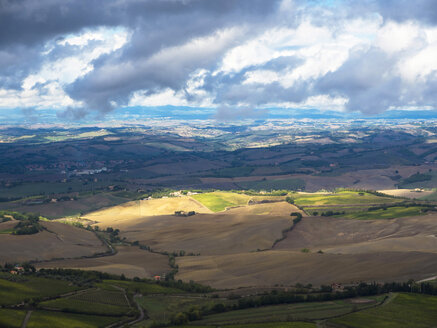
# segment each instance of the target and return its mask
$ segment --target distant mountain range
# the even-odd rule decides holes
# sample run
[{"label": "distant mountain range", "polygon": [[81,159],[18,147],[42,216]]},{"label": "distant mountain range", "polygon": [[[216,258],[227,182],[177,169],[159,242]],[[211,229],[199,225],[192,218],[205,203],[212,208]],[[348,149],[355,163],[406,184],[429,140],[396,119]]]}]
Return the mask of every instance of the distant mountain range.
[{"label": "distant mountain range", "polygon": [[[256,117],[247,116],[248,119],[264,120],[267,119],[320,119],[335,120],[340,119],[389,120],[420,120],[437,119],[437,110],[392,110],[374,115],[367,115],[357,112],[342,112],[330,110],[308,109],[300,109],[270,108],[257,113]],[[162,106],[158,107],[129,107],[117,109],[104,115],[98,112],[92,112],[83,118],[72,122],[79,123],[98,123],[104,121],[128,121],[144,123],[144,119],[164,119],[187,120],[200,120],[215,119],[216,110],[212,108],[202,108],[175,106]],[[23,111],[19,109],[2,109],[0,112],[0,124],[6,125],[17,124],[26,124],[43,123],[48,124],[69,122],[62,115],[58,115],[60,112],[50,109],[27,110]],[[233,120],[238,121],[245,118],[244,116]]]}]

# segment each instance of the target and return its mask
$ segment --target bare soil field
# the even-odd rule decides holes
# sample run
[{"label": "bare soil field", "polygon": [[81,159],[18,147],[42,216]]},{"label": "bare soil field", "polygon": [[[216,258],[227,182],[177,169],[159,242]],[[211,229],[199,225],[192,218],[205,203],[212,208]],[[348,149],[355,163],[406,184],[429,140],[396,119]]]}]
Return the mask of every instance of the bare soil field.
[{"label": "bare soil field", "polygon": [[208,284],[217,288],[234,288],[252,286],[292,285],[299,283],[318,285],[335,283],[353,283],[363,281],[406,281],[411,278],[416,280],[426,278],[437,272],[437,258],[435,254],[416,252],[382,252],[366,254],[330,254],[304,253],[297,251],[273,251],[244,253],[216,256],[182,257],[176,259],[180,269],[175,279],[188,280],[192,279],[200,283]]},{"label": "bare soil field", "polygon": [[167,215],[172,215],[176,211],[194,211],[197,213],[211,213],[210,210],[192,198],[185,196],[180,197],[175,197],[127,202],[123,204],[98,211],[86,214],[83,218],[98,222],[100,226],[112,226],[117,227],[121,224],[125,224],[133,220],[150,216]]},{"label": "bare soil field", "polygon": [[413,199],[415,199],[423,197],[428,196],[434,193],[434,191],[428,191],[422,190],[424,191],[418,191],[410,189],[393,189],[389,190],[379,190],[379,192],[384,193],[388,195]]},{"label": "bare soil field", "polygon": [[291,231],[287,233],[287,238],[277,244],[274,249],[281,250],[299,250],[303,248],[307,248],[315,252],[321,249],[324,253],[343,254],[376,253],[382,251],[399,251],[403,252],[414,251],[437,253],[437,214],[430,214],[424,216],[386,220],[357,220],[334,218],[309,217],[304,219]]},{"label": "bare soil field", "polygon": [[[270,248],[275,240],[282,236],[282,230],[289,228],[293,223],[288,211],[286,215],[279,216],[265,215],[255,215],[251,213],[245,213],[245,208],[240,208],[214,214],[200,214],[188,217],[164,216],[159,216],[126,220],[113,225],[121,230],[121,237],[125,237],[131,241],[138,241],[143,245],[149,246],[158,251],[178,251],[183,250],[188,253],[215,254],[224,254]],[[256,209],[257,205],[249,206],[249,210]],[[266,206],[261,205],[262,211],[266,211]],[[269,205],[274,207],[275,203]]]},{"label": "bare soil field", "polygon": [[287,238],[275,245],[275,249],[259,252],[244,252],[222,255],[176,258],[179,268],[178,279],[191,279],[220,288],[230,288],[256,286],[291,285],[298,283],[329,284],[334,282],[347,283],[363,281],[405,281],[409,279],[422,279],[434,275],[437,271],[437,214],[430,214],[425,216],[387,220],[371,220],[365,221],[334,218],[306,217],[287,233]]},{"label": "bare soil field", "polygon": [[119,275],[123,274],[127,277],[131,278],[135,277],[150,278],[156,275],[161,275],[170,271],[171,269],[168,263],[168,257],[164,255],[152,253],[132,246],[119,246],[115,255],[94,258],[62,260],[38,263],[35,267],[39,268],[74,268],[84,270],[95,270]]},{"label": "bare soil field", "polygon": [[[37,260],[49,260],[55,258],[69,258],[92,255],[96,253],[101,253],[107,251],[107,247],[97,238],[93,232],[88,231],[64,224],[55,222],[40,222],[46,229],[36,234],[30,235],[22,235],[0,234],[0,263],[11,262],[23,262]],[[12,228],[17,222],[7,222],[0,224],[0,230]]]}]

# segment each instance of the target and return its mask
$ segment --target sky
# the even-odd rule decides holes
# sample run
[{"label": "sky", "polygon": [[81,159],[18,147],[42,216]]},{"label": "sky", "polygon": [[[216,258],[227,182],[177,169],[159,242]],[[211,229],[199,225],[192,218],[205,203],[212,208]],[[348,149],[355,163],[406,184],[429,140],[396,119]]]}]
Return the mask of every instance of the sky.
[{"label": "sky", "polygon": [[334,110],[372,115],[389,110],[437,110],[437,1],[433,0],[328,0],[324,1],[278,0],[67,0],[0,0],[0,109],[34,113],[40,110],[53,110],[59,118],[75,120],[91,116],[100,117],[119,108],[174,106],[215,109],[217,118],[236,116],[252,117],[269,108]]}]

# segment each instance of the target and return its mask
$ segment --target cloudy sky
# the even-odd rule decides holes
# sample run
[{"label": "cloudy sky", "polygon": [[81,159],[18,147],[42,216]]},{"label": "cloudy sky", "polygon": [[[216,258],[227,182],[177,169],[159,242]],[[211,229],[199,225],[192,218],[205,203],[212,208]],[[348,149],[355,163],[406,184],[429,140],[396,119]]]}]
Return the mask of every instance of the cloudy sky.
[{"label": "cloudy sky", "polygon": [[106,113],[114,109],[132,106],[148,107],[170,105],[215,108],[224,113],[236,111],[246,113],[272,107],[289,108],[313,108],[346,111],[356,111],[372,114],[392,109],[437,109],[437,0],[335,0],[317,1],[281,0],[121,0],[0,0],[0,109],[34,110],[49,109],[77,119],[91,113]]}]

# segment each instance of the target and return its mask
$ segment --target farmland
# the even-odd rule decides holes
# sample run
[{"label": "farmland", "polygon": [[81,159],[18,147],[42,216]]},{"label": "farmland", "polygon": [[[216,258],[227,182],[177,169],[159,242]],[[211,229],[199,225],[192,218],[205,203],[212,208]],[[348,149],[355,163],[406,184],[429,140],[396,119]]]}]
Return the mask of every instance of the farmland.
[{"label": "farmland", "polygon": [[[248,324],[228,325],[225,327],[232,328],[317,328],[316,324],[305,322],[275,322],[273,323],[268,323]],[[205,328],[218,327],[216,326],[211,325],[205,326],[200,326],[196,325],[195,327],[201,328]],[[178,326],[182,328],[193,327],[195,326]]]},{"label": "farmland", "polygon": [[218,326],[233,324],[245,324],[261,322],[276,322],[306,320],[318,320],[343,315],[351,312],[355,310],[359,310],[374,306],[383,299],[383,296],[375,299],[365,299],[361,304],[358,298],[355,303],[350,300],[342,300],[330,302],[290,304],[270,306],[266,306],[258,309],[248,309],[233,311],[226,313],[211,315],[199,321],[199,324],[206,324]]},{"label": "farmland", "polygon": [[[88,256],[98,253],[103,253],[108,251],[107,247],[97,238],[93,232],[88,231],[71,226],[55,222],[40,222],[45,229],[35,234],[27,235],[22,235],[0,234],[0,247],[2,251],[0,254],[0,263],[11,262],[22,262],[36,260],[47,260],[55,258],[66,258]],[[10,222],[0,223],[0,231],[12,228],[16,223],[9,221]]]},{"label": "farmland", "polygon": [[243,206],[248,204],[249,200],[259,201],[262,200],[279,200],[285,198],[278,196],[251,196],[247,195],[228,192],[213,192],[211,193],[203,193],[191,196],[195,199],[207,207],[214,212],[219,212],[225,210],[226,208],[238,206]]},{"label": "farmland", "polygon": [[289,228],[293,223],[288,211],[287,216],[254,215],[247,213],[238,212],[234,214],[223,212],[215,214],[200,214],[184,218],[172,216],[158,216],[135,220],[117,226],[121,231],[121,236],[132,242],[139,241],[140,245],[146,245],[157,251],[165,251],[170,252],[183,250],[187,254],[191,253],[212,254],[233,253],[245,251],[253,251],[259,248],[269,248],[277,238],[281,238],[282,230]]},{"label": "farmland", "polygon": [[27,327],[32,328],[44,328],[48,327],[59,328],[72,328],[76,327],[93,328],[101,328],[105,327],[110,324],[120,321],[120,317],[100,316],[87,315],[79,314],[45,311],[36,311],[33,312],[27,325]]},{"label": "farmland", "polygon": [[76,286],[71,286],[68,282],[64,281],[51,280],[43,278],[32,277],[28,279],[13,281],[7,280],[8,275],[3,274],[0,277],[0,305],[10,305],[17,304],[26,299],[48,297],[71,292],[80,289]]},{"label": "farmland", "polygon": [[116,255],[102,257],[78,259],[74,259],[56,260],[48,262],[44,262],[36,264],[36,268],[51,268],[55,267],[64,268],[77,268],[85,270],[96,270],[113,274],[121,274],[123,273],[128,277],[132,278],[136,276],[141,277],[148,278],[168,272],[170,269],[167,256],[151,253],[147,251],[139,249],[138,247],[118,246]]},{"label": "farmland", "polygon": [[123,292],[119,291],[93,290],[87,292],[78,294],[68,297],[42,302],[39,304],[39,308],[46,309],[62,310],[67,312],[100,315],[121,316],[128,315],[132,310]]},{"label": "farmland", "polygon": [[182,311],[187,311],[193,307],[200,307],[204,306],[211,307],[215,304],[223,302],[223,299],[214,299],[205,297],[193,296],[187,296],[183,297],[179,296],[166,296],[155,295],[151,296],[145,296],[138,299],[139,304],[146,310],[150,320],[165,322],[164,321]]},{"label": "farmland", "polygon": [[151,216],[172,215],[177,211],[194,211],[197,213],[212,213],[209,209],[187,196],[180,197],[174,197],[128,202],[121,205],[115,206],[99,211],[88,213],[83,217],[89,220],[98,222],[100,226],[118,226],[130,221],[137,219]]},{"label": "farmland", "polygon": [[300,250],[280,250],[212,256],[182,257],[177,259],[179,271],[175,278],[185,280],[193,280],[219,288],[236,288],[246,286],[257,286],[261,287],[279,285],[289,286],[297,283],[318,285],[336,282],[349,283],[355,283],[361,281],[403,281],[407,279],[422,279],[433,275],[437,267],[437,259],[434,252],[412,252],[374,251],[358,250],[349,254],[339,254],[317,253],[320,248],[316,248],[305,254]]},{"label": "farmland", "polygon": [[339,191],[334,193],[313,193],[315,194],[302,193],[292,194],[291,196],[294,200],[296,204],[300,206],[331,205],[350,205],[357,204],[361,205],[372,204],[393,203],[403,201],[398,199],[394,198],[375,195],[367,192],[349,191]]},{"label": "farmland", "polygon": [[435,310],[437,303],[437,297],[424,295],[396,294],[392,300],[383,306],[354,313],[328,321],[334,327],[348,327],[352,328],[377,327],[385,327],[389,328],[393,327],[434,327],[437,320],[437,314]]},{"label": "farmland", "polygon": [[3,327],[20,328],[25,316],[26,312],[27,311],[20,310],[0,309],[0,326]]},{"label": "farmland", "polygon": [[[348,291],[363,282],[375,282],[379,288],[389,282],[407,282],[431,279],[437,273],[437,250],[436,177],[437,143],[427,143],[428,133],[437,133],[434,125],[383,129],[376,123],[360,127],[331,122],[332,131],[319,130],[316,123],[288,123],[275,131],[275,125],[251,123],[245,128],[208,122],[199,130],[189,126],[115,127],[102,131],[91,128],[59,130],[52,136],[37,129],[18,131],[7,128],[0,131],[2,157],[0,161],[0,209],[37,213],[50,219],[40,221],[41,230],[31,235],[14,235],[15,217],[1,217],[0,231],[0,325],[21,327],[25,314],[31,315],[27,327],[103,327],[115,323],[121,326],[140,317],[137,302],[146,316],[133,326],[148,327],[153,324],[170,326],[176,322],[197,327],[274,328],[307,328],[319,326],[352,327],[401,324],[393,313],[406,313],[402,320],[410,318],[426,328],[435,318],[429,314],[436,300],[431,296],[400,293],[380,305],[387,291],[363,295],[330,294],[333,288]],[[297,293],[290,302],[259,304],[255,302],[285,295]],[[29,261],[37,272],[18,270]],[[401,291],[419,293],[419,285],[414,285]]]},{"label": "farmland", "polygon": [[351,219],[365,220],[384,219],[391,219],[396,218],[417,216],[427,214],[423,211],[427,208],[419,206],[404,207],[402,206],[395,206],[381,209],[362,212],[349,213],[345,215],[339,215],[339,217]]}]

